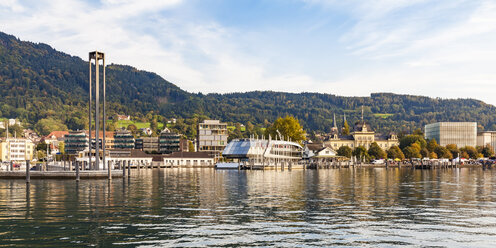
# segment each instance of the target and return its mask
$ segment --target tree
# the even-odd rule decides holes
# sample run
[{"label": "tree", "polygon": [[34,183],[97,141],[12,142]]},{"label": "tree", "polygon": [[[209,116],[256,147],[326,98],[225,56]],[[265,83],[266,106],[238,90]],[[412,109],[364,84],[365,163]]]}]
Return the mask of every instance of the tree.
[{"label": "tree", "polygon": [[474,147],[470,146],[466,146],[460,149],[462,152],[463,154],[463,152],[467,153],[463,155],[468,155],[468,158],[476,159],[478,157],[478,153],[476,149]]},{"label": "tree", "polygon": [[88,124],[88,119],[83,117],[75,116],[71,116],[66,122],[68,129],[73,130],[82,130],[86,128]]},{"label": "tree", "polygon": [[366,148],[363,146],[359,146],[355,148],[353,152],[353,156],[354,156],[359,160],[361,161],[366,160],[369,158]]},{"label": "tree", "polygon": [[158,117],[154,116],[151,121],[150,124],[150,128],[154,134],[160,133],[159,132],[158,127],[158,123],[157,118]]},{"label": "tree", "polygon": [[446,148],[442,146],[437,146],[434,151],[437,155],[438,158],[445,158],[452,159],[453,157],[453,156],[450,151]]},{"label": "tree", "polygon": [[47,157],[46,152],[46,150],[37,150],[36,153],[36,157],[39,159],[37,160],[41,160]]},{"label": "tree", "polygon": [[350,128],[347,122],[348,121],[344,121],[342,132],[342,135],[349,135],[350,131]]},{"label": "tree", "polygon": [[[305,132],[297,119],[292,116],[287,116],[283,118],[278,118],[271,126],[266,129],[266,136],[270,135],[273,139],[280,138],[285,139],[289,139],[295,142],[300,142],[306,139],[305,136]],[[279,137],[277,130],[278,130],[283,137]]]},{"label": "tree", "polygon": [[[16,124],[17,125],[9,126],[9,137],[15,137],[13,136],[22,137],[23,135],[23,129],[20,125]],[[0,136],[2,137],[6,137],[6,129],[0,129]]]},{"label": "tree", "polygon": [[430,151],[429,158],[433,159],[437,159],[438,157],[436,153],[435,152],[431,152]]},{"label": "tree", "polygon": [[431,152],[432,152],[439,146],[434,137],[433,139],[429,140],[429,142],[428,142],[426,147],[430,153]]},{"label": "tree", "polygon": [[481,154],[485,157],[488,158],[494,156],[494,152],[492,146],[489,144],[487,144],[487,145],[483,147]]},{"label": "tree", "polygon": [[134,137],[136,137],[138,132],[138,128],[135,126],[137,125],[131,124],[127,126],[127,130],[131,132]]},{"label": "tree", "polygon": [[49,134],[53,131],[64,131],[68,130],[67,126],[61,122],[61,121],[50,118],[46,118],[40,120],[35,124],[34,129],[40,134],[44,136]]},{"label": "tree", "polygon": [[404,147],[403,152],[405,157],[408,158],[421,158],[421,155],[419,150],[414,146],[409,146],[405,148]]},{"label": "tree", "polygon": [[387,152],[387,154],[388,158],[395,159],[401,159],[401,160],[405,159],[405,156],[401,150],[398,146],[391,146]]},{"label": "tree", "polygon": [[420,154],[422,158],[425,158],[430,157],[430,153],[428,149],[426,148],[424,148],[420,150]]},{"label": "tree", "polygon": [[423,138],[424,134],[421,129],[418,128],[414,130],[413,135],[422,136]]},{"label": "tree", "polygon": [[453,157],[457,157],[462,154],[460,154],[460,150],[458,149],[456,144],[450,144],[446,145],[447,146],[445,147],[449,150]]},{"label": "tree", "polygon": [[193,152],[195,151],[195,147],[192,141],[190,140],[188,140],[188,150],[189,152]]},{"label": "tree", "polygon": [[337,155],[339,156],[343,156],[349,158],[351,158],[353,153],[352,149],[350,147],[346,146],[341,146],[337,151]]},{"label": "tree", "polygon": [[107,122],[106,129],[106,131],[111,131],[109,132],[116,131],[118,128],[118,121],[116,120],[111,121]]},{"label": "tree", "polygon": [[411,145],[414,143],[417,143],[420,147],[421,148],[425,148],[426,146],[426,142],[423,136],[419,135],[409,135],[402,137],[400,140],[400,146],[398,146],[402,149]]},{"label": "tree", "polygon": [[246,124],[245,130],[248,136],[254,135],[255,133],[255,127],[249,120]]},{"label": "tree", "polygon": [[373,159],[385,159],[387,156],[386,152],[381,148],[379,146],[376,142],[373,142],[370,146],[368,152],[369,156]]},{"label": "tree", "polygon": [[65,154],[65,143],[63,142],[59,142],[59,150],[61,154]]},{"label": "tree", "polygon": [[228,143],[229,142],[234,139],[239,139],[243,138],[243,134],[241,130],[241,125],[240,123],[236,123],[235,125],[235,129],[231,131],[229,131],[228,139]]}]

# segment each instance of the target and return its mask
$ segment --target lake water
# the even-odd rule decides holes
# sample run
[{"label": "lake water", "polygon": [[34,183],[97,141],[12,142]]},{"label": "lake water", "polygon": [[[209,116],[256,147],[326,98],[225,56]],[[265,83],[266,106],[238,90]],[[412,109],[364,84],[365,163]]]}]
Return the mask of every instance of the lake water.
[{"label": "lake water", "polygon": [[469,169],[424,170],[372,168],[342,169],[275,171],[217,171],[213,169],[159,169],[135,171],[131,179],[97,180],[85,180],[78,183],[72,180],[32,180],[28,190],[23,180],[0,180],[0,246],[68,247],[85,246],[109,247],[214,246],[277,246],[281,247],[302,246],[347,246],[384,247],[405,246],[472,247],[496,247],[496,170]]}]

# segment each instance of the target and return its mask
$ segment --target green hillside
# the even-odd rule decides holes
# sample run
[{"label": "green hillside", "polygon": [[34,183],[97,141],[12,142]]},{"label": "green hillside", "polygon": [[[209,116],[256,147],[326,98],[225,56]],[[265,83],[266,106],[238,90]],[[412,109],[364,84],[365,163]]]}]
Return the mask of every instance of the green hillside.
[{"label": "green hillside", "polygon": [[[154,73],[139,70],[130,66],[111,64],[107,68],[108,106],[108,115],[121,114],[142,117],[152,113],[168,117],[185,118],[199,115],[231,122],[260,124],[264,126],[278,117],[289,114],[298,118],[307,130],[329,131],[332,126],[332,118],[335,113],[340,126],[345,113],[349,124],[360,118],[363,104],[365,117],[377,131],[411,131],[428,123],[438,121],[477,121],[484,129],[496,129],[496,108],[479,100],[469,99],[443,99],[386,93],[373,94],[369,97],[343,97],[330,94],[312,93],[289,93],[266,91],[207,95],[188,93]],[[88,65],[86,61],[55,50],[48,45],[22,41],[12,36],[0,32],[0,118],[19,118],[22,122],[34,125],[42,120],[49,123],[53,120],[63,123],[70,129],[80,129],[85,127],[87,116]]]}]

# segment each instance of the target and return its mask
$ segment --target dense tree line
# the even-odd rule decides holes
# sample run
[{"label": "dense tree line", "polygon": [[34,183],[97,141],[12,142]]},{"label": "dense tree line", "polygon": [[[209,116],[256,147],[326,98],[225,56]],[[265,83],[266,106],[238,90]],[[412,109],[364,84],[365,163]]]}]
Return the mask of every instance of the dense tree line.
[{"label": "dense tree line", "polygon": [[449,144],[444,147],[439,145],[435,139],[425,140],[419,130],[416,130],[413,134],[402,137],[399,146],[393,146],[386,150],[381,149],[375,141],[370,146],[368,150],[362,146],[357,147],[353,150],[346,146],[340,147],[337,151],[338,155],[350,158],[354,157],[361,161],[367,161],[377,159],[397,159],[401,160],[408,159],[421,159],[425,158],[434,159],[446,159],[463,158],[467,159],[488,158],[494,156],[493,148],[489,145],[473,147],[467,146],[459,148],[454,144]]}]

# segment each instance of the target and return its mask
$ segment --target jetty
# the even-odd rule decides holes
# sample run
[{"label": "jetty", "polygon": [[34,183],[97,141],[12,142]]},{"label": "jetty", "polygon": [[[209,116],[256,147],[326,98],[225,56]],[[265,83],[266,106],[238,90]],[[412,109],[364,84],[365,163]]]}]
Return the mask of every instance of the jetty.
[{"label": "jetty", "polygon": [[[71,179],[73,180],[77,178],[77,171],[30,171],[28,176],[32,179]],[[81,179],[104,179],[108,178],[108,172],[105,170],[82,170],[78,172]],[[0,179],[25,179],[27,175],[26,176],[26,171],[0,171]],[[113,178],[123,178],[123,171],[119,170],[112,170],[111,172]]]}]

